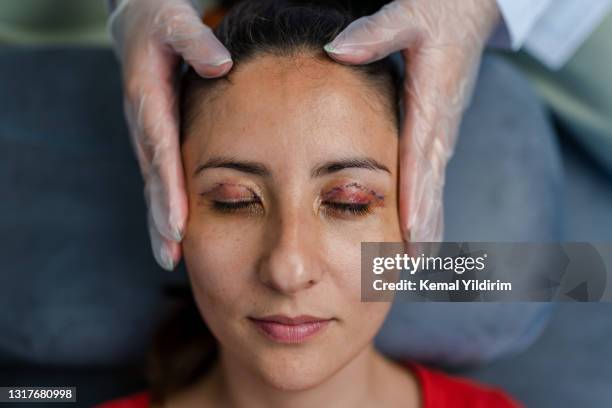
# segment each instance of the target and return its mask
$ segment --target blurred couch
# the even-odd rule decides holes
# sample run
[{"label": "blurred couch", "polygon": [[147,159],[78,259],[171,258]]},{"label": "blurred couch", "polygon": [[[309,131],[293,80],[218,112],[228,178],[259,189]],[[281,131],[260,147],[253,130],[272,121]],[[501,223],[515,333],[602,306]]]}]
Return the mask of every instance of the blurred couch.
[{"label": "blurred couch", "polygon": [[[86,406],[144,388],[142,364],[150,334],[170,302],[162,292],[164,285],[185,282],[184,270],[166,273],[155,264],[149,248],[140,175],[130,147],[123,119],[119,72],[111,52],[105,49],[46,49],[0,48],[0,247],[3,264],[0,275],[0,385],[77,385],[79,406]],[[477,90],[472,108],[466,117],[456,154],[449,167],[446,195],[447,239],[514,240],[526,239],[612,240],[612,182],[567,140],[562,143],[562,157],[538,101],[516,84],[516,72],[498,59],[486,58],[481,81],[487,81],[486,92]],[[609,406],[612,402],[612,341],[611,304],[567,305],[560,305],[541,338],[524,352],[485,365],[461,369],[461,373],[504,387],[530,407],[582,406]],[[535,322],[540,326],[529,335],[508,340],[529,345],[544,323]],[[414,332],[442,341],[450,326],[436,332]],[[489,305],[500,316],[510,308],[505,304]],[[488,115],[481,112],[486,106],[495,107]],[[505,335],[491,330],[498,342]],[[458,314],[471,306],[457,305]]]}]

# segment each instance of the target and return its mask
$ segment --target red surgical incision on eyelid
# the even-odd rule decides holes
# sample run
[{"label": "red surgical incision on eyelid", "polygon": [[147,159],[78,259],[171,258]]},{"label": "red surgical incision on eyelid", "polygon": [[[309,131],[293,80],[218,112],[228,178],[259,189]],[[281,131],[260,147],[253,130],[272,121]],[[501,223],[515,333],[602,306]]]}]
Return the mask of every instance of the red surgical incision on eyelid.
[{"label": "red surgical incision on eyelid", "polygon": [[255,198],[256,194],[249,188],[242,185],[231,183],[217,183],[215,186],[203,193],[201,195],[211,199],[221,200],[229,202],[236,201],[242,201]]},{"label": "red surgical incision on eyelid", "polygon": [[322,197],[323,201],[332,201],[341,203],[360,204],[368,204],[374,206],[384,206],[384,196],[371,189],[365,187],[355,182],[351,182],[343,185],[334,187],[325,193]]}]

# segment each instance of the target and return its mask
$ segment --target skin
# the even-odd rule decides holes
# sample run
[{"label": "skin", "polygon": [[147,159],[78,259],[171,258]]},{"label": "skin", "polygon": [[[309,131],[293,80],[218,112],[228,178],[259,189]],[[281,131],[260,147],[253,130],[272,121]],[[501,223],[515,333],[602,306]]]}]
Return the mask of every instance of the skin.
[{"label": "skin", "polygon": [[[381,357],[371,344],[389,309],[389,302],[360,302],[360,245],[362,241],[401,241],[397,202],[398,130],[383,100],[359,74],[334,62],[309,55],[286,57],[262,55],[235,68],[228,81],[203,92],[187,132],[182,151],[189,206],[189,216],[182,249],[199,311],[221,347],[219,361],[209,374],[170,401],[170,406],[290,407],[335,406],[341,407],[384,406],[418,407],[418,386],[409,371]],[[334,319],[321,333],[301,344],[278,344],[266,338],[248,318],[279,314],[290,316],[305,315]],[[354,209],[360,204],[358,213],[347,210],[347,204]]]}]

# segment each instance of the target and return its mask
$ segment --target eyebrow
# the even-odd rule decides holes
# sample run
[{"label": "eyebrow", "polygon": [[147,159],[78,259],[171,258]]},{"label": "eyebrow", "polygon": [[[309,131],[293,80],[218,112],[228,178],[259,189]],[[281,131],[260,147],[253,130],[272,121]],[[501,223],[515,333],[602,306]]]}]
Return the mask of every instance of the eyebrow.
[{"label": "eyebrow", "polygon": [[[311,178],[319,177],[341,171],[345,169],[354,168],[378,171],[383,171],[391,174],[391,171],[385,166],[372,158],[366,157],[355,157],[325,162],[314,167],[311,173]],[[197,167],[194,173],[194,177],[198,176],[201,172],[207,169],[218,168],[224,168],[236,170],[245,173],[265,177],[270,176],[271,172],[264,164],[256,162],[240,160],[232,157],[217,156],[210,159]]]},{"label": "eyebrow", "polygon": [[340,171],[345,169],[354,168],[364,169],[378,171],[384,171],[390,174],[391,172],[387,167],[372,158],[366,157],[358,157],[354,158],[351,158],[329,161],[315,167],[311,173],[311,177],[318,177]]},{"label": "eyebrow", "polygon": [[219,168],[224,168],[231,169],[250,174],[261,176],[269,176],[270,172],[264,164],[248,161],[239,160],[235,158],[219,156],[212,158],[203,164],[199,165],[194,172],[194,177],[197,176],[206,169]]}]

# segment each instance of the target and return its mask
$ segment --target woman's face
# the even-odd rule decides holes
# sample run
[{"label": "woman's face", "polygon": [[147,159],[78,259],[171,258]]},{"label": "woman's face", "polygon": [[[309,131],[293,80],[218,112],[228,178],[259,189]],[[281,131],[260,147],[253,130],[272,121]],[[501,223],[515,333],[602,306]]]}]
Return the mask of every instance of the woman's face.
[{"label": "woman's face", "polygon": [[189,220],[183,244],[183,252],[196,300],[203,318],[219,342],[222,353],[275,387],[294,390],[307,388],[320,383],[346,365],[370,345],[388,310],[389,303],[360,301],[360,244],[365,241],[401,241],[397,208],[397,171],[398,137],[395,123],[382,98],[365,79],[349,69],[338,64],[309,57],[288,57],[261,56],[240,66],[230,77],[231,83],[223,81],[204,93],[192,110],[197,113],[189,125],[182,149],[189,200]]}]

